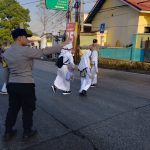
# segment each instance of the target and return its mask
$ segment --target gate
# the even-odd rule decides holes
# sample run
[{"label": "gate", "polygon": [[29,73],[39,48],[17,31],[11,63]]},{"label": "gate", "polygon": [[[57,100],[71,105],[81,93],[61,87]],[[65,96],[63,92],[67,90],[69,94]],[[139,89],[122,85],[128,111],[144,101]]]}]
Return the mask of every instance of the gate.
[{"label": "gate", "polygon": [[144,61],[146,62],[150,62],[150,38],[148,37],[147,41],[146,39],[144,46],[145,44],[144,49]]}]

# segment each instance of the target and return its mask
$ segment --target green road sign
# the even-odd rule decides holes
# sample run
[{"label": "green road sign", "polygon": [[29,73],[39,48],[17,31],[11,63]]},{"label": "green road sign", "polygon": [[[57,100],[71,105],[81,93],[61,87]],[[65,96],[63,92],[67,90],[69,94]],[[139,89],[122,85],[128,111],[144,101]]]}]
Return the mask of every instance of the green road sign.
[{"label": "green road sign", "polygon": [[46,7],[49,9],[53,9],[65,11],[68,10],[68,0],[46,0]]}]

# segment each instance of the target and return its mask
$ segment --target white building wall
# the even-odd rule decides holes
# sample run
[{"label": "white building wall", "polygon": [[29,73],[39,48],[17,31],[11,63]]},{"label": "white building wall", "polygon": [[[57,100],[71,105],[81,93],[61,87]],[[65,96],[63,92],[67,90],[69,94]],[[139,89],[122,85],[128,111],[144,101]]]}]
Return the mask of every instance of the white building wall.
[{"label": "white building wall", "polygon": [[[100,25],[100,24],[105,23],[105,29],[107,32],[106,38],[106,42],[105,44],[112,47],[116,46],[116,43],[119,41],[120,44],[118,45],[123,46],[131,44],[132,40],[132,35],[136,33],[137,33],[138,28],[139,12],[132,8],[126,5],[122,2],[119,0],[107,0],[104,4],[100,11],[97,13],[92,22],[92,31],[99,31]],[[116,7],[119,6],[121,7]]]}]

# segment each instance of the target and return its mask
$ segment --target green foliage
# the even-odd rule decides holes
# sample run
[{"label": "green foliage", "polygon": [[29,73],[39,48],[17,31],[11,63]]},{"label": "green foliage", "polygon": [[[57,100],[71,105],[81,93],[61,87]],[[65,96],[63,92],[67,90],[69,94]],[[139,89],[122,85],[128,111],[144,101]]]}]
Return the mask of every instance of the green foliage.
[{"label": "green foliage", "polygon": [[[16,28],[20,26],[20,23],[23,23],[24,28],[27,29],[29,27],[28,22],[30,22],[29,10],[24,8],[15,0],[0,0],[0,44],[4,43],[12,43],[13,39],[12,41],[11,33],[12,29]],[[28,30],[29,33],[32,33],[30,32],[32,31]]]}]

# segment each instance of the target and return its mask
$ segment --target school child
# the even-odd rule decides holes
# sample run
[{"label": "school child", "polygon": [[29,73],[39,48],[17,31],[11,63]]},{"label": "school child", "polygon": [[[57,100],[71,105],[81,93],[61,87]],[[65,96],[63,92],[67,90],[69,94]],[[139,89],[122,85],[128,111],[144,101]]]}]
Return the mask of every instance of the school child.
[{"label": "school child", "polygon": [[5,95],[9,94],[7,92],[6,84],[7,85],[6,83],[7,81],[6,77],[7,79],[7,70],[6,69],[7,65],[3,58],[1,59],[3,70],[3,76],[5,81],[4,82],[2,87],[0,91],[0,94]]},{"label": "school child", "polygon": [[93,45],[91,57],[91,65],[92,63],[91,69],[91,73],[93,77],[92,81],[91,82],[91,87],[95,87],[97,85],[97,81],[98,67],[98,54],[97,41],[95,38],[93,41]]},{"label": "school child", "polygon": [[90,62],[91,51],[89,50],[85,50],[83,56],[81,58],[78,68],[80,72],[81,86],[79,91],[79,95],[81,96],[85,96],[87,95],[87,91],[91,85],[91,81],[92,75],[90,69],[91,69]]},{"label": "school child", "polygon": [[7,92],[6,84],[5,81],[0,92],[0,94],[5,95],[9,94]]},{"label": "school child", "polygon": [[[58,67],[57,74],[56,78],[54,82],[54,85],[51,86],[52,89],[54,93],[55,93],[57,89],[62,90],[62,94],[64,95],[71,94],[70,85],[70,81],[72,77],[71,72],[72,74],[71,70],[74,70],[74,65],[75,67],[73,57],[71,51],[73,47],[71,42],[70,44],[66,45],[61,51],[60,56],[59,54],[58,60],[60,60],[60,61],[56,61],[60,63],[59,64],[56,63]],[[70,71],[70,78],[68,78],[68,75]],[[62,64],[60,64],[61,61],[62,61]]]}]

